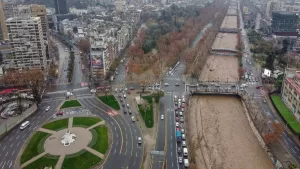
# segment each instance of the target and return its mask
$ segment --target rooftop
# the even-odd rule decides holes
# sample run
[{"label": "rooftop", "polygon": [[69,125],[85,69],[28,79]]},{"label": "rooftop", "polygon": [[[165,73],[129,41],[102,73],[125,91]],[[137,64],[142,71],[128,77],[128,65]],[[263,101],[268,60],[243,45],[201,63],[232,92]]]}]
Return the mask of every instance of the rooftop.
[{"label": "rooftop", "polygon": [[286,78],[286,82],[288,82],[288,83],[292,89],[293,89],[298,93],[296,94],[300,94],[300,72],[296,72],[296,74],[291,78],[287,77],[289,78]]}]

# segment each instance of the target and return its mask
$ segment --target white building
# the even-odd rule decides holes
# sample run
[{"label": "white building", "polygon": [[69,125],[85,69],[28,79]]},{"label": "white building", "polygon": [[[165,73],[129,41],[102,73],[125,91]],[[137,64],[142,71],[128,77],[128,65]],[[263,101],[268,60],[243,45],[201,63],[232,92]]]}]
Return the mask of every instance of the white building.
[{"label": "white building", "polygon": [[14,17],[6,20],[10,42],[12,49],[12,55],[4,60],[6,68],[25,69],[23,68],[36,69],[45,69],[47,64],[46,63],[46,51],[43,38],[43,34],[41,20],[39,17]]}]

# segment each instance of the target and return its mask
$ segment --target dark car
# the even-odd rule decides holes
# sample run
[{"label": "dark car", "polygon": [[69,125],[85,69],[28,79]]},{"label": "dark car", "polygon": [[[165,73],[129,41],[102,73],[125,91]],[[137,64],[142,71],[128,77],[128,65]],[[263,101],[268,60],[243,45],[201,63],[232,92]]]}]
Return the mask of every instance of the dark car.
[{"label": "dark car", "polygon": [[174,118],[176,119],[176,123],[177,122],[179,121],[179,117]]},{"label": "dark car", "polygon": [[125,107],[125,104],[123,102],[122,107]]},{"label": "dark car", "polygon": [[178,114],[178,111],[175,111],[175,115],[178,116],[179,112]]},{"label": "dark car", "polygon": [[127,113],[125,109],[123,111],[125,115]]},{"label": "dark car", "polygon": [[177,149],[178,153],[181,153],[181,148],[179,146]]}]

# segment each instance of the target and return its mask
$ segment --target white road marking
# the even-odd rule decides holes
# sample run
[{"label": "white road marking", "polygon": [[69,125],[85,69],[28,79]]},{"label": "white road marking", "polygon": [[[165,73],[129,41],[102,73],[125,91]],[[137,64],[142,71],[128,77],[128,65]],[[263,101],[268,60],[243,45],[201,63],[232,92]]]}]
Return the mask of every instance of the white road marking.
[{"label": "white road marking", "polygon": [[288,139],[292,144],[292,141],[289,137]]},{"label": "white road marking", "polygon": [[116,149],[115,148],[114,155],[116,153]]},{"label": "white road marking", "polygon": [[288,145],[288,143],[284,138],[285,143]]},{"label": "white road marking", "polygon": [[0,166],[2,165],[3,161],[1,161]]},{"label": "white road marking", "polygon": [[5,161],[2,166],[2,169],[3,169],[6,163],[6,161]]},{"label": "white road marking", "polygon": [[15,138],[18,139],[19,135]]},{"label": "white road marking", "polygon": [[9,140],[10,142],[12,140],[12,136]]},{"label": "white road marking", "polygon": [[15,152],[14,150],[12,153],[12,156]]},{"label": "white road marking", "polygon": [[292,148],[292,150],[295,154],[297,152]]},{"label": "white road marking", "polygon": [[7,156],[8,152],[6,152],[5,156]]},{"label": "white road marking", "polygon": [[172,169],[173,167],[173,161],[172,163]]},{"label": "white road marking", "polygon": [[171,136],[171,141],[172,139],[172,134]]},{"label": "white road marking", "polygon": [[10,167],[11,169],[12,163],[12,161],[10,161],[9,169]]},{"label": "white road marking", "polygon": [[116,126],[115,129],[116,131]]},{"label": "white road marking", "polygon": [[299,150],[299,149],[296,145],[295,148],[295,150],[296,148],[298,152]]},{"label": "white road marking", "polygon": [[17,146],[21,143],[19,142],[18,142]]},{"label": "white road marking", "polygon": [[5,150],[6,146],[4,146],[3,151]]},{"label": "white road marking", "polygon": [[119,135],[117,133],[117,139]]},{"label": "white road marking", "polygon": [[10,146],[12,149],[13,144],[11,144]]}]

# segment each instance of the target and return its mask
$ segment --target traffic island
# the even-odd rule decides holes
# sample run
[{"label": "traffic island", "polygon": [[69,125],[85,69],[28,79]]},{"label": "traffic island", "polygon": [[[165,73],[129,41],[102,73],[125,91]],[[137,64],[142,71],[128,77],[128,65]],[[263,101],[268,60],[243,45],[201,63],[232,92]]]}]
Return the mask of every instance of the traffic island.
[{"label": "traffic island", "polygon": [[28,169],[50,167],[57,169],[63,168],[64,169],[87,169],[92,168],[99,164],[102,159],[104,159],[109,146],[108,139],[108,129],[103,120],[97,117],[72,117],[51,122],[46,124],[35,133],[28,142],[24,150],[21,154],[19,161],[21,169]]},{"label": "traffic island", "polygon": [[82,106],[79,102],[78,100],[68,100],[64,102],[60,108],[61,109],[69,108],[80,107]]},{"label": "traffic island", "polygon": [[116,110],[120,110],[120,106],[118,102],[114,96],[112,95],[108,95],[106,96],[98,96],[99,99],[104,103],[110,107]]},{"label": "traffic island", "polygon": [[142,97],[143,101],[139,104],[138,103],[138,108],[141,115],[145,123],[145,126],[148,128],[152,128],[154,125],[153,108],[153,101],[154,97],[151,95],[149,96],[144,96]]}]

